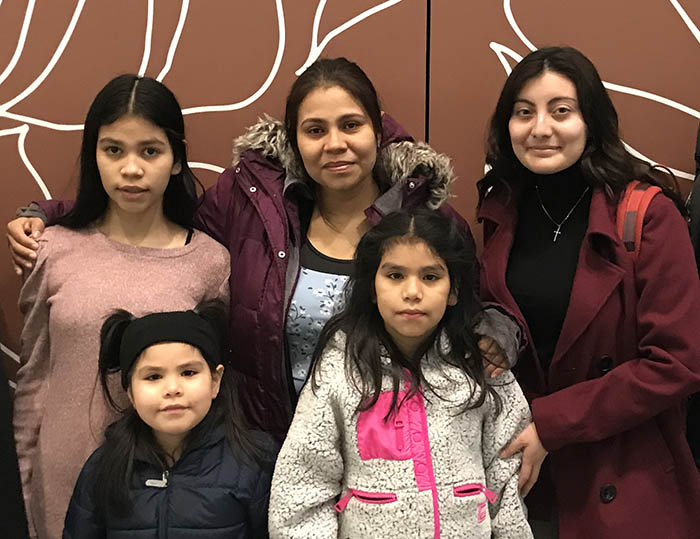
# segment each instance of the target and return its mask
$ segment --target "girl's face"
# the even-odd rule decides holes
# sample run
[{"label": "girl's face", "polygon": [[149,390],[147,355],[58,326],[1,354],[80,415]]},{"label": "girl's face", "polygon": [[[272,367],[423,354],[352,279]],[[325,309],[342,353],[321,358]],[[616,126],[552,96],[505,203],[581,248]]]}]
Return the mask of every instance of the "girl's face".
[{"label": "girl's face", "polygon": [[513,150],[516,156],[525,167],[537,174],[551,174],[564,170],[572,165],[581,157],[586,145],[586,125],[580,110],[575,86],[567,77],[552,71],[545,71],[540,75],[530,80],[524,85],[515,102],[509,124],[509,131]]},{"label": "girl's face", "polygon": [[212,400],[217,396],[224,368],[219,364],[213,373],[197,348],[185,343],[173,342],[154,344],[145,350],[134,365],[128,390],[129,399],[142,420],[151,427],[157,440],[164,449],[169,452],[181,447],[188,433],[201,422],[210,409]]},{"label": "girl's face", "polygon": [[417,349],[434,330],[442,318],[448,305],[456,305],[457,297],[452,290],[447,268],[443,260],[422,241],[417,243],[398,243],[386,250],[381,260],[375,278],[376,303],[386,329],[401,352],[411,358]]},{"label": "girl's face", "polygon": [[140,116],[126,115],[112,123],[104,125],[99,129],[96,152],[97,164],[103,186],[109,197],[109,209],[113,211],[117,209],[130,214],[142,214],[151,210],[161,211],[163,195],[171,176],[180,172],[181,164],[175,163],[172,150],[165,132],[154,124]]},{"label": "girl's face", "polygon": [[369,182],[373,182],[372,171],[376,161],[378,143],[371,121],[364,108],[345,90],[338,86],[316,88],[308,94],[299,107],[297,130],[297,142],[304,166],[310,177],[324,190],[351,192],[366,187]]}]

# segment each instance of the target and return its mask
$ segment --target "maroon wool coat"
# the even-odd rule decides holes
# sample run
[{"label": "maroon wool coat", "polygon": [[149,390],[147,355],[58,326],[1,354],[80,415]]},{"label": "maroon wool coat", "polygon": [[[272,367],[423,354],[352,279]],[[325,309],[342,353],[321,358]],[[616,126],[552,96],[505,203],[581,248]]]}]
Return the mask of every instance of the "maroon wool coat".
[{"label": "maroon wool coat", "polygon": [[[581,247],[569,305],[550,367],[545,377],[533,347],[528,345],[515,370],[532,407],[533,419],[544,447],[550,452],[548,458],[555,488],[561,539],[626,538],[640,539],[665,537],[683,539],[700,538],[700,479],[685,439],[685,397],[700,389],[700,288],[686,223],[668,197],[655,196],[645,215],[640,256],[635,264],[616,233],[616,205],[596,188],[591,200],[588,228]],[[506,286],[505,273],[517,223],[518,188],[509,194],[502,189],[485,197],[479,212],[486,238],[482,258],[481,288],[485,299],[496,300],[517,316],[530,338],[524,318]]]}]

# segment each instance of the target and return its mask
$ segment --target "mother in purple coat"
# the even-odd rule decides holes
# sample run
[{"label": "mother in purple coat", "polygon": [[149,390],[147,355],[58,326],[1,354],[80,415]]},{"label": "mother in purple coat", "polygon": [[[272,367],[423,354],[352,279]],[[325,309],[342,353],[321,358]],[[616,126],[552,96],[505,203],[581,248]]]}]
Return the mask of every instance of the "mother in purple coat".
[{"label": "mother in purple coat", "polygon": [[[445,212],[468,229],[466,222],[445,203],[453,176],[449,159],[412,138],[380,109],[376,92],[366,74],[353,62],[342,58],[318,60],[296,80],[287,99],[285,124],[266,116],[235,141],[233,164],[205,194],[195,218],[195,225],[229,248],[231,259],[231,345],[244,408],[253,425],[282,436],[286,433],[296,402],[296,397],[306,379],[312,353],[322,326],[337,308],[357,243],[364,233],[390,211],[422,205]],[[491,334],[506,353],[516,348],[516,340],[507,333],[515,324],[493,309],[478,332]],[[27,254],[34,242],[24,232],[34,226],[19,218],[9,225],[9,238],[17,261]],[[50,222],[64,210],[62,203],[42,202],[38,204]],[[484,339],[481,344],[486,349],[491,341]]]},{"label": "mother in purple coat", "polygon": [[[700,389],[700,289],[686,222],[678,209],[679,197],[668,188],[653,198],[644,216],[639,256],[635,261],[616,231],[617,203],[632,179],[659,184],[650,166],[631,157],[619,139],[617,114],[592,63],[577,51],[569,48],[548,48],[531,53],[514,68],[502,90],[490,127],[488,162],[494,169],[481,181],[479,218],[484,224],[485,243],[482,259],[482,290],[487,299],[498,301],[515,313],[527,331],[529,345],[516,368],[516,375],[531,403],[533,423],[517,438],[506,453],[526,447],[523,462],[546,457],[540,478],[526,499],[535,537],[636,539],[700,537],[700,479],[685,439],[685,398]],[[521,478],[527,491],[536,477],[523,466]]]}]

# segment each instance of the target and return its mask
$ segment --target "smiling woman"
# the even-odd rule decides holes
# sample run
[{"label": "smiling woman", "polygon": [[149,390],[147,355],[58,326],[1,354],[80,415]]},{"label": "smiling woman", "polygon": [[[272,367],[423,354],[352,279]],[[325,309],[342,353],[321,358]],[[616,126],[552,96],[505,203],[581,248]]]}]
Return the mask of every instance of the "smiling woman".
[{"label": "smiling woman", "polygon": [[[527,499],[536,537],[584,538],[597,537],[694,537],[700,525],[700,481],[684,436],[684,398],[700,388],[700,343],[696,337],[700,321],[700,288],[681,201],[667,179],[628,153],[619,137],[617,114],[593,64],[575,49],[554,47],[533,52],[514,68],[501,93],[489,127],[488,160],[493,169],[480,183],[480,218],[484,224],[485,242],[482,260],[484,298],[499,302],[518,316],[530,342],[517,365],[517,378],[531,401],[533,423],[505,450],[504,457],[524,450],[520,484],[526,493],[532,488],[544,459],[541,477]],[[653,198],[644,217],[637,259],[618,235],[616,225],[619,202],[632,179],[661,186],[664,194]]]}]

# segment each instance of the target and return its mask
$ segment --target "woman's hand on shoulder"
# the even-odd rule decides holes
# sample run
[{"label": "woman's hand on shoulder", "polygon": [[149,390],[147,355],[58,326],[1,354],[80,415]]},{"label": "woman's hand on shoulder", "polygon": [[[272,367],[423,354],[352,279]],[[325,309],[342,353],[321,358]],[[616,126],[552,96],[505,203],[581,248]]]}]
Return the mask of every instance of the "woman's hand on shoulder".
[{"label": "woman's hand on shoulder", "polygon": [[478,345],[482,355],[485,372],[487,377],[495,378],[510,368],[509,362],[505,353],[499,345],[496,340],[488,336],[484,336],[480,338]]},{"label": "woman's hand on shoulder", "polygon": [[7,239],[14,268],[16,275],[21,275],[24,269],[31,270],[36,262],[37,252],[39,245],[36,240],[40,237],[45,227],[44,223],[40,218],[32,217],[18,217],[7,224]]},{"label": "woman's hand on shoulder", "polygon": [[508,458],[521,451],[522,451],[522,462],[518,482],[518,486],[522,496],[525,497],[537,481],[540,471],[543,462],[548,453],[542,444],[537,432],[534,422],[532,422],[501,452],[500,458]]}]

